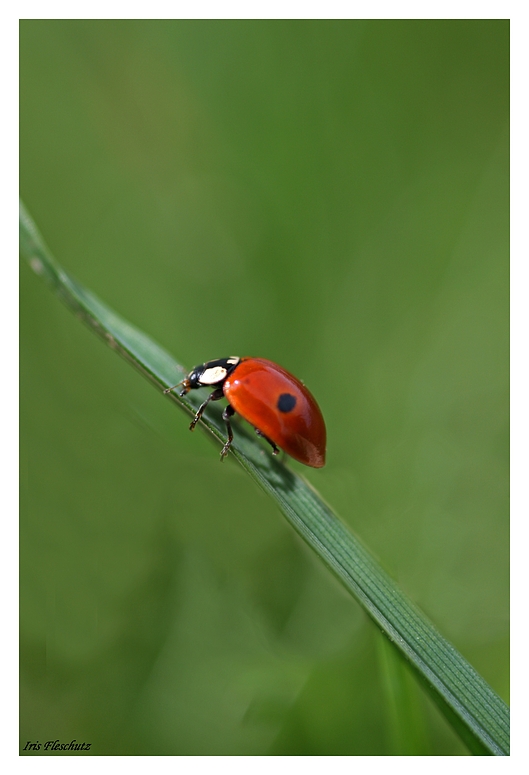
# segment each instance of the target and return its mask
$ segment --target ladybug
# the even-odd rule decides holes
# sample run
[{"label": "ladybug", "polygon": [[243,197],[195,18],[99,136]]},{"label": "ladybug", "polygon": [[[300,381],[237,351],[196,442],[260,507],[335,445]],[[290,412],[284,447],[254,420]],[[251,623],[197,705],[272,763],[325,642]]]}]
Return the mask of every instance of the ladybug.
[{"label": "ladybug", "polygon": [[191,390],[207,386],[215,387],[213,391],[198,409],[190,425],[190,431],[195,428],[209,402],[226,398],[229,402],[222,415],[227,428],[228,438],[221,451],[221,462],[227,454],[234,438],[229,418],[237,413],[254,426],[256,433],[271,444],[274,456],[282,449],[292,457],[302,463],[315,468],[323,467],[325,463],[326,439],[326,428],[321,412],[313,396],[299,380],[280,366],[266,359],[246,357],[229,357],[206,362],[197,366],[177,385],[165,390],[165,394],[182,385],[179,395],[183,397]]}]

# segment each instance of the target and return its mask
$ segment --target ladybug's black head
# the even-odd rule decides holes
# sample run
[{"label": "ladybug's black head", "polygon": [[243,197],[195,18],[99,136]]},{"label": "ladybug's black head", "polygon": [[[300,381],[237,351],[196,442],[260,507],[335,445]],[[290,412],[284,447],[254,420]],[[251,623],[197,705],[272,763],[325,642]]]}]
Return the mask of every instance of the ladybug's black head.
[{"label": "ladybug's black head", "polygon": [[180,393],[181,396],[185,395],[189,390],[199,388],[205,386],[221,386],[229,374],[231,374],[240,361],[239,357],[232,356],[228,358],[213,360],[204,363],[193,368],[186,378],[182,383],[183,387]]}]

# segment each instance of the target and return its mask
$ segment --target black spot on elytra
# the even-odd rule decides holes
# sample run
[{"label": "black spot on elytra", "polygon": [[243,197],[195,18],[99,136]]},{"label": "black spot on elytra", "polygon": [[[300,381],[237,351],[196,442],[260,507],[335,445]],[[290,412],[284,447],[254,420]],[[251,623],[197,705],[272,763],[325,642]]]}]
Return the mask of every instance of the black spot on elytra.
[{"label": "black spot on elytra", "polygon": [[288,393],[284,393],[279,396],[277,403],[277,407],[281,412],[286,413],[292,411],[295,406],[297,401],[296,397]]}]

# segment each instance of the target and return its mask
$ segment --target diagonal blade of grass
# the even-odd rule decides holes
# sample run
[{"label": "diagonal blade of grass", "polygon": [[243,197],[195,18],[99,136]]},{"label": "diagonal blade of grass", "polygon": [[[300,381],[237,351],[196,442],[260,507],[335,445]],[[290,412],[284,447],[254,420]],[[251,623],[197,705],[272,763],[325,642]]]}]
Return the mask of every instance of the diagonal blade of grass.
[{"label": "diagonal blade of grass", "polygon": [[[415,673],[456,731],[474,754],[485,755],[509,755],[509,711],[506,705],[462,656],[443,638],[426,618],[402,592],[358,540],[303,478],[269,455],[264,455],[259,441],[241,429],[232,448],[234,455],[246,471],[273,498],[292,525],[356,598],[397,649],[406,657]],[[43,277],[63,301],[96,333],[161,390],[177,383],[187,371],[151,339],[122,319],[95,296],[72,279],[53,259],[22,204],[20,218],[20,250],[35,272]],[[217,407],[212,407],[203,423],[220,441],[224,439],[224,427]],[[201,400],[194,397],[178,398],[173,392],[169,398],[192,413]]]}]

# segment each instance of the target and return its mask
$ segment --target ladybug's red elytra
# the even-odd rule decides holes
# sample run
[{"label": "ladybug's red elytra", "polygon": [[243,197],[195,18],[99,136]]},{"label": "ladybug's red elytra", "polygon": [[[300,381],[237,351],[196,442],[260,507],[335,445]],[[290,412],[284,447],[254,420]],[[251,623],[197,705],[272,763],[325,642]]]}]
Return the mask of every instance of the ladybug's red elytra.
[{"label": "ladybug's red elytra", "polygon": [[322,414],[312,394],[297,378],[275,363],[266,359],[236,356],[206,362],[194,368],[182,382],[164,391],[168,393],[181,385],[180,396],[187,394],[190,390],[208,386],[215,388],[199,408],[190,425],[190,430],[194,429],[210,401],[215,401],[225,397],[229,402],[222,415],[227,429],[228,439],[221,451],[221,461],[227,454],[234,438],[229,420],[236,412],[254,427],[258,435],[262,437],[272,446],[274,455],[278,453],[278,447],[303,464],[317,468],[325,466],[326,430]]}]

